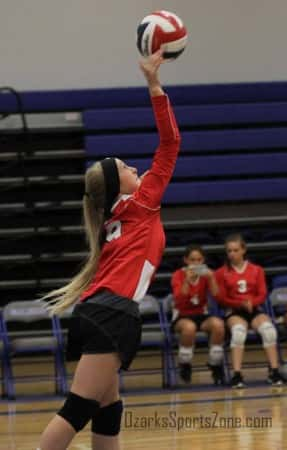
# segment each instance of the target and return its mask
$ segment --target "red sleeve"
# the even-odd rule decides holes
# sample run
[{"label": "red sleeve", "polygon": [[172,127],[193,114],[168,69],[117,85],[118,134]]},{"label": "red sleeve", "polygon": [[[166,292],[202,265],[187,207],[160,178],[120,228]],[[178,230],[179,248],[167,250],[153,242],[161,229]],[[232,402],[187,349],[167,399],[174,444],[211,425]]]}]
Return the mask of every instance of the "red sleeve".
[{"label": "red sleeve", "polygon": [[154,156],[151,168],[145,176],[139,188],[134,195],[135,200],[140,202],[151,208],[159,208],[162,197],[172,176],[174,169],[180,145],[180,135],[174,114],[167,95],[151,97],[157,127],[160,139],[160,143]]},{"label": "red sleeve", "polygon": [[262,267],[259,267],[257,279],[257,292],[252,299],[251,298],[253,306],[257,306],[263,303],[266,299],[267,293],[267,289],[264,271]]},{"label": "red sleeve", "polygon": [[218,288],[219,288],[217,296],[215,298],[217,302],[221,305],[225,307],[230,307],[239,308],[242,304],[242,299],[238,299],[229,297],[227,292],[226,289],[224,277],[224,268],[220,268],[222,269],[218,269],[215,273],[215,276],[218,284]]},{"label": "red sleeve", "polygon": [[182,275],[180,270],[177,270],[177,271],[173,273],[171,282],[173,295],[176,308],[180,308],[182,304],[186,302],[186,300],[189,300],[189,294],[186,295],[181,292],[183,281]]}]

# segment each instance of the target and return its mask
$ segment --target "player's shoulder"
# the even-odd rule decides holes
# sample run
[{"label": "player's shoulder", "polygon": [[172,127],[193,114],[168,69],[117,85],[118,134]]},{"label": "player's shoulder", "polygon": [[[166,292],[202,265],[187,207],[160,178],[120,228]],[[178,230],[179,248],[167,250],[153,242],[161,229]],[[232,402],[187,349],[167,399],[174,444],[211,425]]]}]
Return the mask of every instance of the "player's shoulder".
[{"label": "player's shoulder", "polygon": [[251,271],[258,273],[264,273],[264,271],[263,267],[257,264],[253,263],[249,261],[248,260],[247,268],[250,272]]},{"label": "player's shoulder", "polygon": [[141,202],[137,195],[137,190],[135,193],[130,195],[126,194],[120,196],[111,209],[112,215],[114,217],[116,216],[129,215],[129,219],[133,219],[137,221],[144,217],[148,214],[149,215],[159,211],[160,208],[153,209],[146,205],[145,203]]},{"label": "player's shoulder", "polygon": [[218,282],[222,282],[223,283],[232,281],[237,275],[235,274],[237,274],[234,269],[227,264],[224,264],[215,271],[215,276]]},{"label": "player's shoulder", "polygon": [[172,277],[173,281],[175,279],[179,279],[183,278],[185,274],[184,272],[184,268],[183,267],[178,269],[172,273]]},{"label": "player's shoulder", "polygon": [[127,208],[131,199],[132,195],[124,194],[122,196],[121,194],[113,205],[111,209],[112,214],[115,215],[119,214],[121,212]]},{"label": "player's shoulder", "polygon": [[216,276],[223,276],[228,270],[227,264],[226,266],[225,264],[221,266],[214,271],[216,272],[214,272]]},{"label": "player's shoulder", "polygon": [[[149,199],[145,194],[143,197],[141,190],[141,186],[132,196],[131,201],[139,208],[143,210],[147,213],[152,214],[156,213],[161,210],[161,205],[155,206],[151,206],[149,203]],[[151,190],[150,194],[150,197],[152,197],[153,192]]]},{"label": "player's shoulder", "polygon": [[114,204],[111,210],[112,216],[111,221],[120,220],[137,221],[141,220],[143,214],[139,209],[134,203],[133,195],[123,194],[118,199]]}]

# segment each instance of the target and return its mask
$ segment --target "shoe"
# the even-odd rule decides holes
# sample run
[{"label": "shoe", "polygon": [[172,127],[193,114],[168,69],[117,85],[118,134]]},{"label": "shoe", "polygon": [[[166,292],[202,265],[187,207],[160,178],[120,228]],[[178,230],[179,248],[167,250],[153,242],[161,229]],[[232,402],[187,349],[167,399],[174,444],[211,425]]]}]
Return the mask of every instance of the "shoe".
[{"label": "shoe", "polygon": [[180,363],[179,366],[179,371],[181,379],[186,383],[190,383],[191,382],[192,368],[191,364],[187,363]]},{"label": "shoe", "polygon": [[235,372],[232,378],[231,379],[231,387],[234,388],[238,389],[246,387],[242,376],[240,372]]},{"label": "shoe", "polygon": [[207,364],[212,373],[212,377],[214,382],[214,385],[224,385],[226,380],[225,381],[225,376],[224,369],[223,365],[214,365]]},{"label": "shoe", "polygon": [[278,370],[279,369],[270,369],[269,372],[267,380],[267,382],[273,386],[282,386],[284,383],[284,381]]}]

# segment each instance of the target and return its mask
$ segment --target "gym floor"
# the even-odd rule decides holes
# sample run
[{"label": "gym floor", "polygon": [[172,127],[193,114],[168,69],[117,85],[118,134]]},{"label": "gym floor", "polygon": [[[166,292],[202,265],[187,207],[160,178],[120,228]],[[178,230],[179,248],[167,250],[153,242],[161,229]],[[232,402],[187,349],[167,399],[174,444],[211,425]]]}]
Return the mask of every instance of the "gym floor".
[{"label": "gym floor", "polygon": [[[175,390],[161,390],[161,374],[156,370],[159,365],[159,356],[156,352],[138,356],[132,366],[137,372],[131,371],[129,375],[124,375],[122,396],[125,406],[122,422],[121,449],[133,449],[140,450],[144,449],[203,450],[231,450],[235,449],[250,450],[282,450],[286,448],[287,434],[287,387],[273,388],[265,383],[267,371],[265,366],[254,368],[251,363],[263,361],[261,349],[246,353],[244,373],[247,384],[246,388],[239,390],[233,390],[228,387],[212,387],[209,373],[205,367],[206,354],[202,351],[195,356],[195,366],[192,385],[186,386],[180,384]],[[21,376],[23,382],[18,378],[16,385],[17,401],[0,400],[0,450],[33,450],[37,448],[40,433],[63,402],[63,398],[53,396],[53,381],[40,381],[47,376],[52,377],[53,369],[51,358],[18,358],[14,365],[15,377]],[[74,440],[69,449],[74,450],[86,450],[91,449],[89,425]],[[144,370],[147,366],[155,369],[151,375],[147,375]],[[68,363],[69,375],[74,371],[74,363]],[[37,377],[33,378],[36,371]]]}]

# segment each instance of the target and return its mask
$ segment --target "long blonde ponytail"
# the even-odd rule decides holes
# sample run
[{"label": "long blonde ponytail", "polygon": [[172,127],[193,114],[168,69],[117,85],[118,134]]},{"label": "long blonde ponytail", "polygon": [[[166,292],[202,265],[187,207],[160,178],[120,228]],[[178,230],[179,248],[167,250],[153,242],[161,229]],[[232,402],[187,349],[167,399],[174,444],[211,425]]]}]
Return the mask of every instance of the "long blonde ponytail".
[{"label": "long blonde ponytail", "polygon": [[42,300],[49,300],[49,304],[48,308],[52,314],[56,314],[60,313],[79,300],[81,295],[90,284],[95,274],[97,267],[101,249],[100,246],[100,241],[103,228],[104,218],[105,187],[103,170],[100,163],[97,162],[87,170],[85,177],[85,190],[90,194],[83,197],[83,212],[86,237],[89,247],[89,254],[80,271],[68,284],[58,289],[52,291],[43,297]]}]

